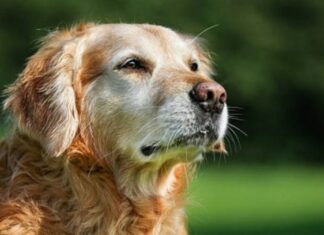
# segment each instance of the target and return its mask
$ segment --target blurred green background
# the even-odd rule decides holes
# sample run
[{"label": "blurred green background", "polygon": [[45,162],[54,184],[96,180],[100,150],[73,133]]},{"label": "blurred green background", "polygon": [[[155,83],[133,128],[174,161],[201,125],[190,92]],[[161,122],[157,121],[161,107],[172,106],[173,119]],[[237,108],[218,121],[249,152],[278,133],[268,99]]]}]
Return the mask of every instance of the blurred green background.
[{"label": "blurred green background", "polygon": [[[324,1],[318,0],[203,0],[197,1],[173,0],[145,0],[119,1],[97,0],[88,1],[70,0],[0,0],[0,84],[2,88],[11,83],[23,68],[26,58],[36,51],[36,41],[54,29],[83,21],[106,22],[144,22],[164,25],[185,33],[195,35],[213,25],[218,25],[202,35],[212,53],[218,75],[215,79],[224,85],[229,95],[229,105],[241,107],[231,109],[232,123],[247,133],[247,138],[232,126],[236,134],[229,132],[227,139],[228,156],[210,155],[201,165],[197,175],[190,189],[189,220],[191,234],[253,234],[288,234],[324,234],[324,145],[323,141],[324,123]],[[2,115],[0,133],[4,136],[6,127],[6,115]]]}]

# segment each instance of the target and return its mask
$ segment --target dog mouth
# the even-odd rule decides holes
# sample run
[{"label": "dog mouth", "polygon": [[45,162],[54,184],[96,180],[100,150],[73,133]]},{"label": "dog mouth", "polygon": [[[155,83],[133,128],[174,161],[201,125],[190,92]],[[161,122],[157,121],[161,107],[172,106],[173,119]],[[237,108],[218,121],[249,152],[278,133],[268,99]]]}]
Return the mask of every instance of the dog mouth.
[{"label": "dog mouth", "polygon": [[[221,141],[226,134],[228,123],[228,117],[227,106],[225,106],[223,112],[219,114],[211,113],[202,113],[201,110],[197,110],[194,105],[193,112],[188,112],[189,108],[182,112],[176,112],[177,115],[172,114],[166,116],[162,123],[167,123],[166,130],[167,135],[163,134],[164,130],[162,130],[162,140],[158,140],[159,137],[153,136],[153,141],[144,144],[143,142],[139,150],[143,156],[150,156],[156,153],[166,152],[169,150],[173,150],[177,148],[189,148],[193,147],[204,151],[213,149],[213,146]],[[184,113],[188,116],[181,116],[177,113]],[[167,136],[172,137],[170,140]]]},{"label": "dog mouth", "polygon": [[190,135],[183,135],[176,138],[168,144],[167,145],[161,144],[157,142],[154,143],[149,145],[145,145],[140,148],[141,153],[145,156],[149,156],[155,153],[167,151],[171,149],[182,147],[191,146],[197,147],[197,148],[201,147],[203,148],[209,146],[216,141],[217,141],[218,137],[218,136],[215,131],[211,128],[207,128]]}]

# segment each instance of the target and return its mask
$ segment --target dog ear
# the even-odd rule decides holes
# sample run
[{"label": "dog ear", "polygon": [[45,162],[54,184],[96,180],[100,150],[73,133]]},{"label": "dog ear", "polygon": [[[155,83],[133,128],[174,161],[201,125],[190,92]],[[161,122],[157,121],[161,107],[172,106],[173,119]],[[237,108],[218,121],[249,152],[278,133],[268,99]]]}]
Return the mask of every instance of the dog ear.
[{"label": "dog ear", "polygon": [[78,126],[78,113],[76,105],[76,99],[73,87],[74,63],[74,54],[75,46],[71,39],[72,37],[71,31],[61,31],[53,33],[46,37],[37,53],[30,58],[24,70],[17,80],[7,91],[8,98],[5,101],[4,108],[9,110],[13,115],[16,121],[19,130],[37,140],[50,155],[57,156],[61,154],[66,150],[73,140],[77,132]]}]

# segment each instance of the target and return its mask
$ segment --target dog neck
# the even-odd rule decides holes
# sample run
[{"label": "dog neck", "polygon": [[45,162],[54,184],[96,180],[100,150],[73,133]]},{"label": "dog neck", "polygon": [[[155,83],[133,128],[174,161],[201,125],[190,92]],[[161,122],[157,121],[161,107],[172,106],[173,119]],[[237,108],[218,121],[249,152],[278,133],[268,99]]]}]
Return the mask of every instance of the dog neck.
[{"label": "dog neck", "polygon": [[[93,151],[81,142],[73,144],[62,156],[54,157],[47,156],[37,142],[31,140],[28,136],[19,134],[1,144],[4,154],[0,160],[0,169],[2,164],[9,166],[12,172],[7,172],[11,180],[9,184],[11,197],[28,202],[37,203],[40,199],[47,209],[41,216],[46,218],[54,215],[47,215],[47,210],[57,214],[58,218],[61,218],[62,224],[56,225],[63,231],[71,231],[86,234],[169,234],[186,234],[185,223],[185,213],[183,208],[185,203],[185,190],[191,175],[193,165],[179,160],[169,159],[159,164],[146,163],[142,164],[127,163],[127,156],[120,155],[114,156],[117,164],[113,165],[108,161],[104,161],[99,157],[93,155]],[[44,185],[46,185],[46,193],[44,193]],[[32,172],[33,178],[28,177]],[[64,224],[65,220],[69,224]]]},{"label": "dog neck", "polygon": [[[71,166],[71,177],[78,175],[84,179],[79,184],[90,184],[92,188],[90,191],[97,195],[101,195],[102,210],[111,211],[116,211],[105,218],[117,213],[120,217],[114,219],[118,221],[122,218],[124,218],[123,226],[130,226],[137,231],[133,234],[184,234],[184,217],[185,191],[193,173],[195,164],[184,162],[182,157],[175,157],[176,151],[166,156],[156,156],[167,160],[159,161],[137,161],[114,150],[109,156],[102,157],[97,155],[80,140],[71,145],[67,153],[68,162]],[[90,187],[88,185],[84,185],[77,190]],[[83,191],[75,193],[78,195],[84,195]],[[94,183],[98,186],[94,188]],[[81,197],[79,201],[84,201]]]}]

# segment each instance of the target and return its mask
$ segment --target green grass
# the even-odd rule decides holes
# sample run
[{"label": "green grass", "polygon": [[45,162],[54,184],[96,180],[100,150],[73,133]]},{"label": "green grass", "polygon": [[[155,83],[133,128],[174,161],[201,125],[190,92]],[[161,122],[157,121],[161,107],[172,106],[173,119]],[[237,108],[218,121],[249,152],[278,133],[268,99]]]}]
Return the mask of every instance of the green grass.
[{"label": "green grass", "polygon": [[253,235],[263,235],[267,234],[271,235],[282,234],[292,235],[303,234],[307,235],[316,234],[324,234],[324,168],[312,168],[290,167],[271,168],[259,167],[218,167],[198,170],[198,175],[191,186],[190,195],[191,202],[188,208],[190,229],[192,234],[209,235],[215,234],[238,235],[246,234]]}]

